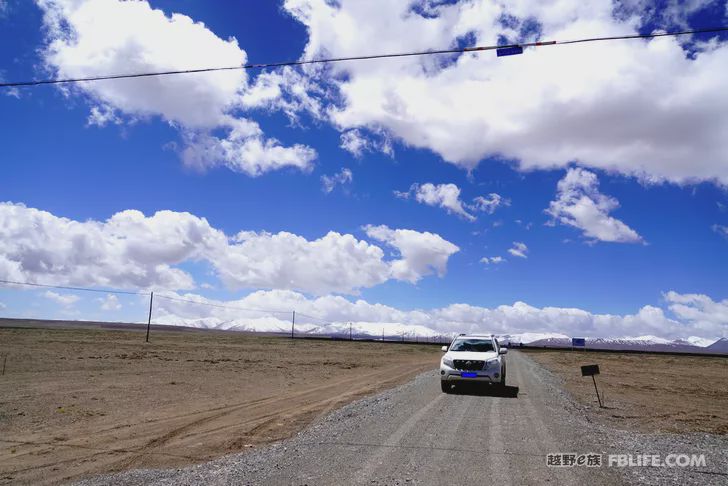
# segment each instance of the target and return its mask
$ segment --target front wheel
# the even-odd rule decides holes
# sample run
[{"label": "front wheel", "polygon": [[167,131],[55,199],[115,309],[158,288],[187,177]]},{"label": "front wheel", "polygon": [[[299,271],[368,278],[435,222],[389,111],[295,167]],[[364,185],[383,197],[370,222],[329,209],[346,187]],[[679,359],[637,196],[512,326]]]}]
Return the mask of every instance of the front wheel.
[{"label": "front wheel", "polygon": [[441,381],[441,388],[442,392],[450,394],[452,390],[452,388],[451,384],[446,381],[442,380]]},{"label": "front wheel", "polygon": [[500,382],[499,381],[499,386],[504,387],[506,386],[506,369],[504,365],[503,367]]}]

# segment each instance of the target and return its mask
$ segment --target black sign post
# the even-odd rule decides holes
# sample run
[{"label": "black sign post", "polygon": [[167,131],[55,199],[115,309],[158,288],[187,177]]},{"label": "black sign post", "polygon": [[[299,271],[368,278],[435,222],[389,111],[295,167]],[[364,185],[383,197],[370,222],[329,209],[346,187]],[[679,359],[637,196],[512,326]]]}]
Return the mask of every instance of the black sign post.
[{"label": "black sign post", "polygon": [[589,365],[581,366],[581,370],[582,376],[591,376],[593,380],[594,385],[598,401],[600,408],[603,408],[601,400],[596,383],[595,376],[600,373],[598,365],[594,364],[595,365]]}]

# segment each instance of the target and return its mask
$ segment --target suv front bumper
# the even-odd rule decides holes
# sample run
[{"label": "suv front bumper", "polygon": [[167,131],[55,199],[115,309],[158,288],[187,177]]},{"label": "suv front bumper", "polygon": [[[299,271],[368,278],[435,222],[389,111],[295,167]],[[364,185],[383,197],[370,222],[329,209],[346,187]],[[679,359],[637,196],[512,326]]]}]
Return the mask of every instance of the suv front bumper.
[{"label": "suv front bumper", "polygon": [[500,367],[495,368],[494,370],[464,371],[454,369],[444,366],[440,367],[440,376],[442,381],[453,382],[471,382],[500,383],[501,379],[501,372]]}]

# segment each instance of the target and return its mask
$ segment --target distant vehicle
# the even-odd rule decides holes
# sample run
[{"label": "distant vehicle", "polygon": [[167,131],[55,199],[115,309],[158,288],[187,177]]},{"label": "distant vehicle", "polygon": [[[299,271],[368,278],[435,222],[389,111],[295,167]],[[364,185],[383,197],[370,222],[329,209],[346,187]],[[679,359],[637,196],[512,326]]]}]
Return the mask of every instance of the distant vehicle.
[{"label": "distant vehicle", "polygon": [[441,359],[440,370],[442,391],[449,394],[457,383],[476,383],[488,386],[492,385],[506,387],[506,361],[504,356],[507,352],[507,348],[500,346],[494,335],[460,335],[454,339],[450,345],[442,347],[442,351],[446,353]]}]

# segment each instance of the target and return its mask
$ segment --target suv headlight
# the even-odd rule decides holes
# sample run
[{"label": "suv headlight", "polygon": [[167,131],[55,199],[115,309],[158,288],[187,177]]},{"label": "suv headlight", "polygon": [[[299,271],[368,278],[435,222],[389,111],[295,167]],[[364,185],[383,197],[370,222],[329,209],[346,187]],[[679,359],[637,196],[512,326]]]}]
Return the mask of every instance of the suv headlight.
[{"label": "suv headlight", "polygon": [[498,358],[494,358],[496,359],[493,359],[486,361],[484,368],[485,369],[490,369],[497,366],[499,363],[499,362]]},{"label": "suv headlight", "polygon": [[454,368],[454,364],[452,359],[444,357],[442,359],[442,364],[443,364],[451,368]]}]

